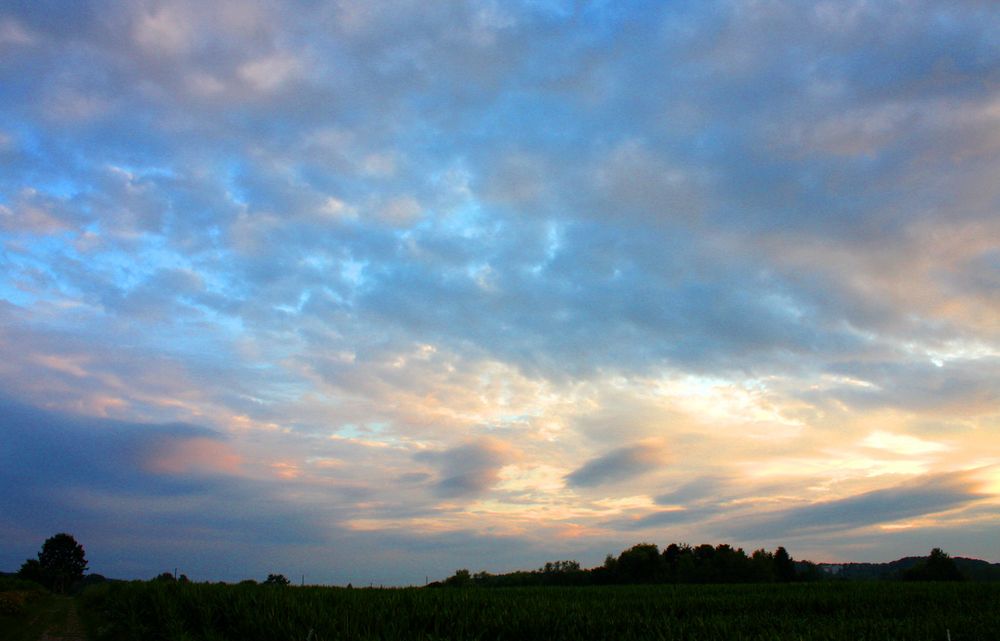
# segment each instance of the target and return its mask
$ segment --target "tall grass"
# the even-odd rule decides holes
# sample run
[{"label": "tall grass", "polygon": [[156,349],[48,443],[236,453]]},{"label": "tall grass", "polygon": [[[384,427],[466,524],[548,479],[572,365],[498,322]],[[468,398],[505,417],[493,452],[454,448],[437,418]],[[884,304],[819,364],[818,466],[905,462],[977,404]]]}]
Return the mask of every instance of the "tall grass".
[{"label": "tall grass", "polygon": [[102,623],[98,641],[163,640],[252,641],[415,640],[489,640],[558,641],[563,639],[762,640],[944,640],[949,632],[953,641],[1000,638],[1000,584],[940,584],[860,583],[769,585],[630,586],[574,588],[443,589],[378,590],[329,588],[269,588],[264,586],[145,583],[103,585],[84,594],[86,606],[96,612]]}]

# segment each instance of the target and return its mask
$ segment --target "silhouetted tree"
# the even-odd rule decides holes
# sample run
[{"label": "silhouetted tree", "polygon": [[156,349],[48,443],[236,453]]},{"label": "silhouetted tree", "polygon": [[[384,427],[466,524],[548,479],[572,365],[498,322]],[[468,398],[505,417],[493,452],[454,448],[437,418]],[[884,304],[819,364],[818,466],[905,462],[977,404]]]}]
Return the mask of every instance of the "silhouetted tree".
[{"label": "silhouetted tree", "polygon": [[175,582],[175,576],[170,572],[163,572],[157,576],[154,580],[160,582],[166,582],[171,583]]},{"label": "silhouetted tree", "polygon": [[470,584],[472,579],[468,569],[460,569],[455,572],[455,574],[444,581],[444,585],[454,587],[462,587]]},{"label": "silhouetted tree", "polygon": [[554,574],[574,572],[581,570],[579,562],[572,560],[560,560],[562,561],[546,562],[541,571],[546,574]]},{"label": "silhouetted tree", "polygon": [[815,582],[825,580],[827,577],[817,564],[810,561],[795,561],[796,571],[796,580],[803,582]]},{"label": "silhouetted tree", "polygon": [[793,560],[784,547],[778,547],[775,552],[773,559],[775,575],[778,581],[789,582],[794,580],[796,574]]},{"label": "silhouetted tree", "polygon": [[763,549],[758,549],[753,552],[750,559],[750,567],[752,580],[758,582],[773,582],[776,578],[774,568],[774,555]]},{"label": "silhouetted tree", "polygon": [[[535,574],[539,580],[539,584],[544,585],[579,585],[585,583],[587,579],[586,573],[582,570],[578,561],[572,560],[558,560],[560,561],[548,562]],[[495,583],[497,577],[491,577]]]},{"label": "silhouetted tree", "polygon": [[655,544],[641,543],[621,553],[617,561],[618,579],[628,583],[648,583],[656,581],[664,576],[662,562],[658,548]]},{"label": "silhouetted tree", "polygon": [[707,583],[719,581],[715,574],[714,562],[715,548],[709,544],[702,544],[693,548],[693,554],[695,570],[694,582],[703,583]]},{"label": "silhouetted tree", "polygon": [[588,573],[591,584],[603,585],[615,582],[617,577],[617,559],[611,554],[607,554],[602,565],[592,569]]},{"label": "silhouetted tree", "polygon": [[725,583],[736,582],[743,582],[751,580],[750,561],[741,548],[733,548],[727,544],[720,544],[715,548],[712,560],[714,580]]},{"label": "silhouetted tree", "polygon": [[263,583],[263,585],[271,586],[280,586],[278,587],[288,586],[290,583],[289,579],[282,574],[269,574]]},{"label": "silhouetted tree", "polygon": [[603,563],[600,569],[602,570],[609,581],[614,581],[619,574],[618,559],[610,553],[607,554]]},{"label": "silhouetted tree", "polygon": [[41,566],[37,559],[27,559],[22,565],[17,574],[17,577],[24,580],[33,581],[40,584],[44,583]]},{"label": "silhouetted tree", "polygon": [[39,582],[56,592],[65,593],[75,581],[82,579],[87,566],[84,548],[69,534],[59,533],[45,541],[36,561],[28,559],[22,566],[18,576]]},{"label": "silhouetted tree", "polygon": [[964,578],[952,558],[939,548],[934,548],[927,559],[904,571],[903,576],[904,580],[939,581],[960,581]]},{"label": "silhouetted tree", "polygon": [[690,545],[671,543],[665,548],[661,557],[664,565],[665,580],[671,582],[689,582],[694,580],[697,573],[696,564],[693,549]]},{"label": "silhouetted tree", "polygon": [[785,548],[780,547],[772,553],[760,548],[750,556],[741,548],[735,548],[728,544],[703,544],[693,547],[687,544],[670,543],[660,552],[656,544],[641,543],[625,550],[617,556],[608,553],[602,566],[584,570],[577,561],[550,561],[536,571],[518,571],[494,575],[482,570],[471,576],[467,570],[459,570],[447,580],[429,585],[500,587],[557,585],[592,585],[654,583],[726,583],[825,580],[826,574],[816,565],[806,561],[794,561]]},{"label": "silhouetted tree", "polygon": [[665,565],[669,567],[675,566],[681,554],[681,547],[675,543],[671,543],[663,550],[662,554]]}]

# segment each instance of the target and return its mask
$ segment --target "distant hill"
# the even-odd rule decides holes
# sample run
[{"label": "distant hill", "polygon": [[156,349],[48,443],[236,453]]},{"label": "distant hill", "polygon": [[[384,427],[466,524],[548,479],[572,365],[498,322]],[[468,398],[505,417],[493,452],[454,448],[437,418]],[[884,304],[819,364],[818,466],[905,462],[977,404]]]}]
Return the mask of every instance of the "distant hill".
[{"label": "distant hill", "polygon": [[[927,557],[921,557],[909,556],[891,562],[877,563],[817,563],[819,569],[833,577],[849,580],[890,580],[899,578],[904,571],[927,559]],[[1000,563],[992,563],[979,559],[960,557],[952,557],[960,572],[969,580],[980,581],[1000,580]]]}]

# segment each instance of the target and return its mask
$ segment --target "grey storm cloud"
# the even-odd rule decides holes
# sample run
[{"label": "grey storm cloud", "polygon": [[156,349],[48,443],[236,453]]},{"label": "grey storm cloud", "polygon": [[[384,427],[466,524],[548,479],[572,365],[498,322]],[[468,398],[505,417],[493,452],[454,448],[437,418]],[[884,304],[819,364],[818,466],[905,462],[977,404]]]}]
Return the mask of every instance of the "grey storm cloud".
[{"label": "grey storm cloud", "polygon": [[628,480],[658,468],[663,464],[663,447],[659,444],[637,444],[616,449],[588,461],[565,477],[567,484],[574,487],[588,488]]}]

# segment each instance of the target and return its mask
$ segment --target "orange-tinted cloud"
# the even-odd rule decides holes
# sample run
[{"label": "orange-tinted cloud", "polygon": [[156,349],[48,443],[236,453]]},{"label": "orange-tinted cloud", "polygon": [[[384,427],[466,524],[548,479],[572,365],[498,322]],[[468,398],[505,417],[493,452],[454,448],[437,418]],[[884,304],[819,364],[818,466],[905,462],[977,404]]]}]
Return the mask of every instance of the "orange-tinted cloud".
[{"label": "orange-tinted cloud", "polygon": [[234,451],[229,443],[209,438],[186,438],[165,443],[147,460],[148,469],[155,472],[167,474],[239,474],[243,458]]}]

